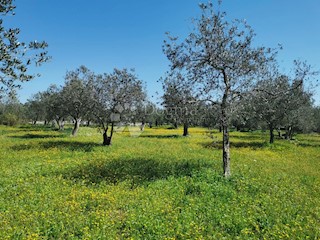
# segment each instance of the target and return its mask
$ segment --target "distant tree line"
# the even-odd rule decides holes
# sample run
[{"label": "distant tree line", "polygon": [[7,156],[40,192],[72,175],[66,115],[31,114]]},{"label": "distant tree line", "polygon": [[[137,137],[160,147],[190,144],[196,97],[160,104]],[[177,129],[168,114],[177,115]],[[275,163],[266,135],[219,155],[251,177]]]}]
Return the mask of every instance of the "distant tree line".
[{"label": "distant tree line", "polygon": [[[319,108],[314,106],[312,96],[312,92],[306,89],[304,81],[306,76],[310,71],[309,67],[306,63],[295,61],[296,76],[290,78],[289,76],[278,74],[272,77],[263,79],[257,81],[251,86],[234,98],[228,107],[228,125],[238,131],[247,131],[261,129],[269,131],[270,137],[269,142],[274,143],[275,134],[286,139],[292,139],[295,133],[309,133],[318,129],[318,117],[317,112]],[[197,92],[193,84],[180,73],[170,72],[167,77],[161,80],[163,86],[164,94],[162,98],[166,117],[173,126],[183,125],[183,136],[188,135],[188,126],[200,126],[218,128],[222,131],[223,127],[221,116],[222,103],[217,100],[213,102],[208,100],[205,94]],[[303,68],[304,73],[301,72]]]},{"label": "distant tree line", "polygon": [[140,107],[146,107],[148,104],[143,82],[137,77],[133,70],[121,69],[114,69],[113,73],[96,74],[84,66],[80,66],[79,68],[73,71],[68,71],[65,77],[65,82],[63,86],[51,85],[46,91],[37,93],[25,104],[28,114],[29,119],[35,124],[37,121],[42,120],[47,124],[50,122],[56,126],[59,130],[63,130],[67,119],[73,123],[72,135],[76,137],[82,121],[88,125],[91,123],[98,125],[102,131],[104,145],[110,145],[114,130],[114,125],[120,122],[124,124],[131,122],[144,121],[144,116],[138,113]]},{"label": "distant tree line", "polygon": [[[101,127],[105,135],[108,131],[112,135],[112,125],[117,123],[146,125],[153,127],[166,124],[176,128],[183,126],[183,135],[188,136],[188,127],[199,126],[220,129],[222,132],[221,114],[221,105],[203,100],[195,95],[191,85],[180,85],[184,83],[179,75],[174,78],[168,77],[163,81],[164,93],[162,97],[162,108],[148,100],[142,81],[137,79],[133,71],[115,69],[113,73],[97,75],[82,65],[77,70],[67,72],[64,86],[51,85],[46,91],[35,93],[25,104],[21,104],[17,98],[3,98],[0,104],[0,123],[7,125],[30,122],[34,125],[40,121],[47,125],[51,124],[60,130],[64,129],[65,121],[73,123],[72,135],[76,136],[81,123],[88,126],[93,124]],[[299,80],[282,75],[272,81],[257,82],[256,86],[247,96],[237,99],[230,108],[230,114],[229,125],[236,131],[248,131],[260,129],[269,130],[271,144],[276,136],[292,140],[294,133],[301,133],[320,132],[320,108],[314,106],[311,93],[305,90]]]}]

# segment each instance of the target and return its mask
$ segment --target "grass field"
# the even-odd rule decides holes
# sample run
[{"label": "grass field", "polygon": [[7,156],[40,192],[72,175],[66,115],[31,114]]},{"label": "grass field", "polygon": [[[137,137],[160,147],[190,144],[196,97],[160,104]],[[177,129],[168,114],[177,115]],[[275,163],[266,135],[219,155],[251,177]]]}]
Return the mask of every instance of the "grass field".
[{"label": "grass field", "polygon": [[263,132],[247,133],[231,132],[231,140],[232,176],[229,180],[222,177],[221,134],[213,132],[213,138],[209,137],[208,130],[196,128],[190,130],[191,137],[180,137],[182,130],[156,129],[147,129],[140,137],[130,137],[128,132],[115,134],[112,147],[101,146],[102,136],[95,128],[81,128],[78,137],[70,137],[70,129],[59,133],[48,128],[27,126],[13,128],[0,126],[0,239],[320,239],[320,135],[297,135],[295,141],[276,140],[274,145],[268,145],[268,134]]}]

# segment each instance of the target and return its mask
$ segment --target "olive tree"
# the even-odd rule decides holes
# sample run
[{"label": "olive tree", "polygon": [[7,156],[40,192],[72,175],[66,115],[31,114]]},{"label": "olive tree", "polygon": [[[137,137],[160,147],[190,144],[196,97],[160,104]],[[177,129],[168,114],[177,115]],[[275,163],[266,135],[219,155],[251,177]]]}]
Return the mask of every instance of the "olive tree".
[{"label": "olive tree", "polygon": [[143,99],[143,101],[138,102],[135,106],[131,114],[128,115],[128,121],[133,124],[136,125],[137,122],[141,123],[140,128],[141,131],[143,131],[146,124],[147,123],[148,123],[150,128],[152,128],[154,123],[157,127],[157,125],[161,116],[158,111],[157,107],[155,104],[148,100]]},{"label": "olive tree", "polygon": [[220,104],[221,123],[223,130],[223,168],[224,176],[228,178],[231,174],[230,167],[230,153],[229,130],[230,105],[234,99],[238,97],[243,91],[247,90],[257,77],[257,75],[268,61],[272,60],[273,56],[271,49],[253,46],[254,30],[243,20],[226,21],[226,12],[216,11],[212,3],[210,2],[206,4],[200,4],[201,15],[198,19],[194,19],[194,29],[182,42],[176,37],[168,36],[168,40],[164,41],[164,52],[171,63],[171,69],[182,69],[189,73],[188,82],[209,101]]},{"label": "olive tree", "polygon": [[0,20],[0,98],[6,93],[12,93],[14,89],[19,88],[21,82],[32,80],[35,76],[28,71],[29,67],[33,65],[38,66],[47,61],[49,58],[45,50],[49,45],[45,42],[39,42],[35,41],[27,43],[25,42],[19,41],[20,28],[5,28],[3,22],[6,15],[14,15],[13,11],[15,7],[12,0],[0,0],[0,14],[2,17]]},{"label": "olive tree", "polygon": [[79,68],[73,71],[66,72],[65,80],[65,84],[62,89],[61,95],[62,97],[64,107],[68,115],[72,116],[74,123],[74,127],[72,133],[73,136],[77,135],[80,126],[81,120],[85,118],[90,116],[95,107],[94,94],[94,81],[95,77],[94,73],[84,66],[80,66]]},{"label": "olive tree", "polygon": [[28,99],[26,103],[25,102],[26,113],[26,117],[29,119],[31,119],[33,124],[35,124],[40,120],[45,120],[46,114],[46,108],[45,103],[42,98],[42,93],[40,92],[33,95],[32,98]]},{"label": "olive tree", "polygon": [[164,93],[162,97],[163,101],[163,105],[167,113],[167,117],[174,125],[183,124],[183,136],[189,135],[188,129],[191,124],[197,122],[197,105],[198,103],[195,95],[193,92],[193,88],[186,80],[182,73],[173,71],[167,75],[164,79],[161,79]]},{"label": "olive tree", "polygon": [[257,120],[264,121],[269,129],[269,143],[273,144],[275,136],[274,130],[284,125],[284,119],[289,110],[288,108],[289,100],[289,90],[290,86],[288,77],[284,75],[275,78],[271,78],[257,83],[256,89],[260,90],[253,93],[250,98],[251,106],[256,115]]},{"label": "olive tree", "polygon": [[21,104],[16,96],[12,96],[8,97],[4,97],[4,98],[0,100],[0,124],[9,125],[9,126],[13,126],[24,120],[25,114],[25,110],[23,104]]},{"label": "olive tree", "polygon": [[41,98],[43,102],[46,107],[46,120],[51,121],[55,121],[59,130],[64,130],[65,119],[68,115],[65,107],[64,104],[62,93],[62,88],[55,85],[50,85],[48,89],[41,94],[42,98]]},{"label": "olive tree", "polygon": [[269,73],[266,78],[256,83],[249,100],[251,108],[256,114],[257,119],[265,122],[269,130],[270,138],[269,143],[274,143],[274,137],[275,139],[274,130],[277,129],[286,128],[286,132],[285,137],[288,139],[292,139],[293,131],[300,127],[302,129],[307,129],[306,126],[301,126],[301,124],[307,124],[306,116],[309,114],[309,119],[312,119],[311,113],[312,99],[311,100],[312,94],[304,88],[305,87],[310,76],[314,76],[318,73],[311,70],[311,68],[306,62],[294,61],[295,68],[295,72],[294,76],[289,76],[281,74],[273,67],[272,73]]},{"label": "olive tree", "polygon": [[96,107],[94,113],[103,132],[103,145],[111,145],[111,143],[114,131],[114,127],[117,122],[127,122],[127,118],[137,104],[144,100],[146,96],[142,81],[135,75],[134,70],[120,69],[116,69],[110,74],[104,74],[97,77],[95,83],[95,93]]},{"label": "olive tree", "polygon": [[294,60],[294,75],[291,80],[291,85],[288,98],[289,98],[288,109],[289,109],[288,113],[285,117],[285,121],[286,131],[285,138],[291,140],[295,131],[300,131],[305,133],[309,132],[314,128],[313,113],[313,92],[308,88],[312,88],[310,78],[313,78],[318,75],[318,72],[313,70],[311,66],[304,61],[300,61]]},{"label": "olive tree", "polygon": [[314,107],[313,110],[313,115],[314,127],[314,131],[317,131],[315,132],[320,133],[320,106],[316,106],[318,107]]}]

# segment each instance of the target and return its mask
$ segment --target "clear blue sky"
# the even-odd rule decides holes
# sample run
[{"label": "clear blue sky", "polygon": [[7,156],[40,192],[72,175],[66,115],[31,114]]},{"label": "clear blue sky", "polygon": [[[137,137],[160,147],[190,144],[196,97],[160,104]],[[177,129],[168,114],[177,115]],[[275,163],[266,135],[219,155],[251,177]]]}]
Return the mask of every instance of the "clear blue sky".
[{"label": "clear blue sky", "polygon": [[[170,31],[173,35],[184,36],[192,29],[191,18],[199,15],[198,3],[206,1],[192,0],[98,0],[91,1],[84,0],[15,0],[17,7],[15,16],[6,18],[6,25],[20,27],[22,40],[46,40],[49,44],[49,53],[53,57],[52,61],[37,69],[43,76],[23,85],[23,89],[18,92],[22,102],[26,101],[32,94],[44,90],[52,83],[62,85],[66,71],[75,69],[81,65],[85,65],[96,73],[109,72],[115,67],[120,68],[135,68],[139,77],[146,82],[150,99],[156,100],[156,91],[161,92],[161,86],[157,81],[168,68],[168,62],[162,51],[162,45],[165,38],[165,32]],[[317,69],[320,69],[320,0],[225,0],[222,6],[230,18],[246,19],[256,32],[256,44],[275,48],[279,42],[285,48],[279,55],[280,68],[285,72],[289,72],[294,59],[306,60]],[[319,86],[316,90],[316,104],[320,104]]]}]

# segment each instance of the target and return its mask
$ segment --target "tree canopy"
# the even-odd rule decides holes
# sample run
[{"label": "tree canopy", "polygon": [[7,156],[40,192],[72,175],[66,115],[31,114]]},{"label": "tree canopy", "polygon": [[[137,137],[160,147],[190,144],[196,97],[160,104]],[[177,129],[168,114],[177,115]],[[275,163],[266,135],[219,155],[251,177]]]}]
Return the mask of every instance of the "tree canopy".
[{"label": "tree canopy", "polygon": [[43,41],[39,42],[35,41],[27,42],[19,41],[20,28],[5,28],[3,22],[5,20],[5,16],[9,14],[14,14],[15,7],[12,0],[0,0],[0,14],[2,17],[0,20],[0,97],[7,93],[13,94],[15,89],[20,87],[21,82],[28,81],[34,78],[34,74],[30,73],[29,68],[32,66],[38,66],[50,59],[46,50],[45,50],[49,45]]},{"label": "tree canopy", "polygon": [[212,2],[199,5],[202,13],[199,19],[194,19],[194,29],[183,41],[179,42],[179,38],[170,36],[164,43],[164,51],[171,63],[171,68],[186,71],[188,75],[188,84],[194,86],[198,91],[200,96],[205,100],[217,103],[221,108],[221,122],[223,130],[223,158],[224,174],[227,178],[231,174],[230,167],[230,155],[229,130],[230,106],[233,100],[238,97],[244,91],[254,84],[264,70],[267,63],[274,60],[275,54],[270,48],[260,47],[255,47],[253,43],[253,39],[255,35],[253,30],[245,21],[237,20],[229,21],[225,20],[226,13],[216,9]]}]

